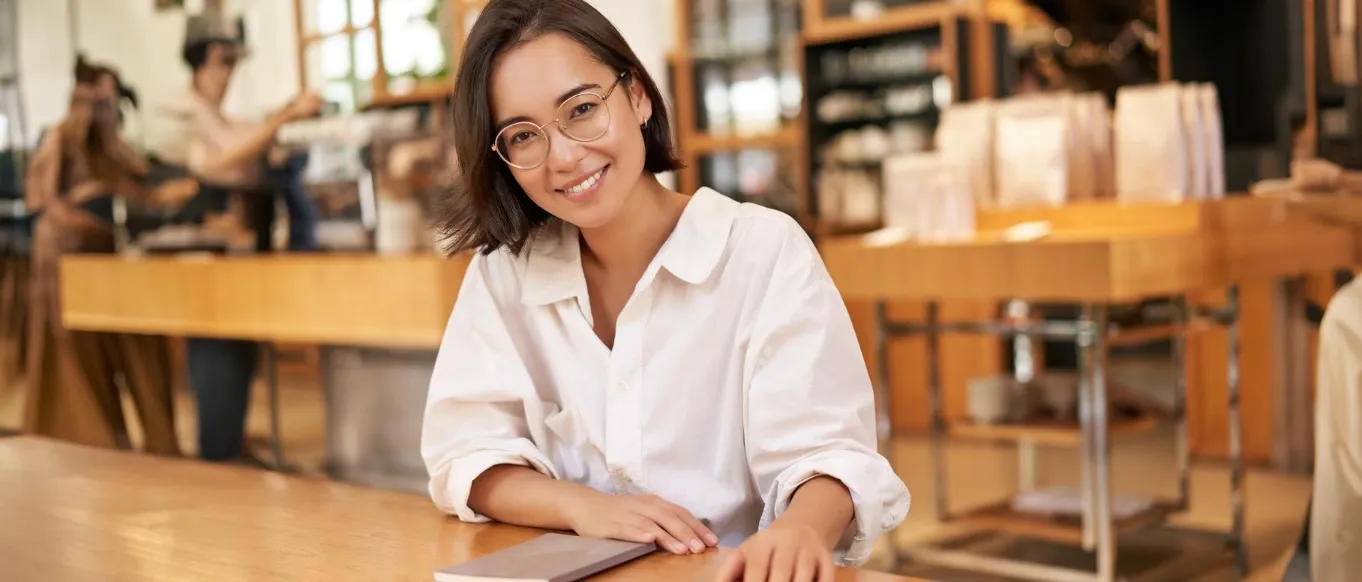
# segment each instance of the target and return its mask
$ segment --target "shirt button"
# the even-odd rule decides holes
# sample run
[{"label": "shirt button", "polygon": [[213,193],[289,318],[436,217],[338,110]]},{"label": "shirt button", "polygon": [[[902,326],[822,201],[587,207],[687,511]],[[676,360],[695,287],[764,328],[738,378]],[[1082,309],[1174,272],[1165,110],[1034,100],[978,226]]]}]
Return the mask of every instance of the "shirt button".
[{"label": "shirt button", "polygon": [[628,390],[628,384],[624,381],[618,381],[616,384],[616,389],[621,392],[624,392]]}]

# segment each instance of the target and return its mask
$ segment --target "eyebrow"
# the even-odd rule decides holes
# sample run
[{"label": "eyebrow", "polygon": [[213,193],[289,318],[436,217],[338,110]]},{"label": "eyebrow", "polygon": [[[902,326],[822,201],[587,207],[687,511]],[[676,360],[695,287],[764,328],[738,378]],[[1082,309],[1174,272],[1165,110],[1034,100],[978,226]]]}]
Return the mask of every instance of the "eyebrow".
[{"label": "eyebrow", "polygon": [[[561,107],[563,103],[580,93],[590,89],[600,89],[601,85],[594,83],[582,83],[564,92],[557,98],[555,107]],[[521,115],[505,119],[499,122],[495,129],[495,133],[499,133],[508,126],[518,123],[525,122],[534,122],[530,117]]]}]

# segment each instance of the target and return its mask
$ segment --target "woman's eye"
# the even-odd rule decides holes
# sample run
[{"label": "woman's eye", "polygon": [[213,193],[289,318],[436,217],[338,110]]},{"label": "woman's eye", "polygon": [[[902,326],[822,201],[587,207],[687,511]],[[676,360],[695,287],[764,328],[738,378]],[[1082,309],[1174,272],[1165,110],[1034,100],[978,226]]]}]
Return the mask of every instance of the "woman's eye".
[{"label": "woman's eye", "polygon": [[510,141],[511,145],[520,145],[528,142],[534,139],[536,136],[534,132],[522,131],[523,132],[518,132],[513,135]]},{"label": "woman's eye", "polygon": [[574,107],[571,113],[571,117],[575,119],[590,114],[597,106],[597,104],[593,102],[585,102],[587,103],[582,103]]}]

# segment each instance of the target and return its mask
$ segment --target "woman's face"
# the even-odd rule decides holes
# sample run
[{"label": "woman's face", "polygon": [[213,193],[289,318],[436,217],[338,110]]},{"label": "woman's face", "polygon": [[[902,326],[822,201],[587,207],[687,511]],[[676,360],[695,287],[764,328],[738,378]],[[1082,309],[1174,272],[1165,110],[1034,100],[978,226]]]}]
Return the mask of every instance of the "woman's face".
[{"label": "woman's face", "polygon": [[[547,212],[582,229],[601,227],[614,219],[642,175],[646,148],[640,127],[652,114],[652,106],[639,84],[595,60],[584,47],[562,34],[548,34],[513,48],[496,61],[490,82],[490,98],[494,128],[498,155],[510,158],[509,171],[531,200]],[[493,163],[506,163],[505,159],[497,158]]]},{"label": "woman's face", "polygon": [[94,121],[106,125],[116,125],[118,120],[118,104],[120,96],[118,82],[112,74],[104,74],[99,77],[93,87],[94,103],[93,107]]},{"label": "woman's face", "polygon": [[99,100],[112,102],[118,100],[119,96],[119,89],[117,79],[111,74],[106,73],[99,76],[94,86],[95,97]]},{"label": "woman's face", "polygon": [[72,90],[67,118],[69,122],[76,128],[84,128],[89,126],[93,119],[98,92],[93,84],[87,84],[77,83]]}]

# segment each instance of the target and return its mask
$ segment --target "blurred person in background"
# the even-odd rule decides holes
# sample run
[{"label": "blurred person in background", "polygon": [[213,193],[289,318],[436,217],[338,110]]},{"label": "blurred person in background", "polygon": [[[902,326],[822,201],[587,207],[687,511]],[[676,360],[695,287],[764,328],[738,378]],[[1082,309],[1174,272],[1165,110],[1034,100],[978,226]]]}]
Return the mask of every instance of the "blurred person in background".
[{"label": "blurred person in background", "polygon": [[[269,251],[275,198],[280,189],[281,177],[296,180],[288,185],[301,197],[296,158],[281,168],[269,164],[278,131],[287,123],[316,115],[323,103],[316,95],[302,94],[260,123],[245,123],[228,119],[221,109],[238,62],[245,56],[238,26],[228,26],[211,2],[208,11],[189,20],[182,56],[192,72],[192,85],[169,109],[176,129],[157,155],[170,164],[183,164],[185,171],[200,183],[200,197],[190,205],[202,211],[205,228],[226,230],[230,235],[253,237],[256,252]],[[245,447],[245,425],[252,382],[259,353],[256,342],[210,338],[189,338],[186,345],[189,375],[197,403],[199,457],[205,460],[259,464]]]},{"label": "blurred person in background", "polygon": [[37,215],[34,226],[28,327],[30,351],[28,355],[29,395],[24,427],[30,432],[100,447],[128,448],[130,443],[115,376],[120,376],[134,403],[144,435],[146,452],[168,455],[179,454],[173,418],[173,373],[168,338],[120,333],[98,333],[67,330],[61,324],[59,260],[64,253],[107,253],[115,251],[112,217],[112,194],[142,203],[175,204],[193,195],[197,186],[190,180],[171,180],[153,189],[147,185],[148,164],[119,135],[119,103],[126,100],[136,106],[136,97],[110,68],[91,64],[80,58],[75,66],[75,83],[66,117],[45,133],[31,162],[25,184],[27,207]]}]

